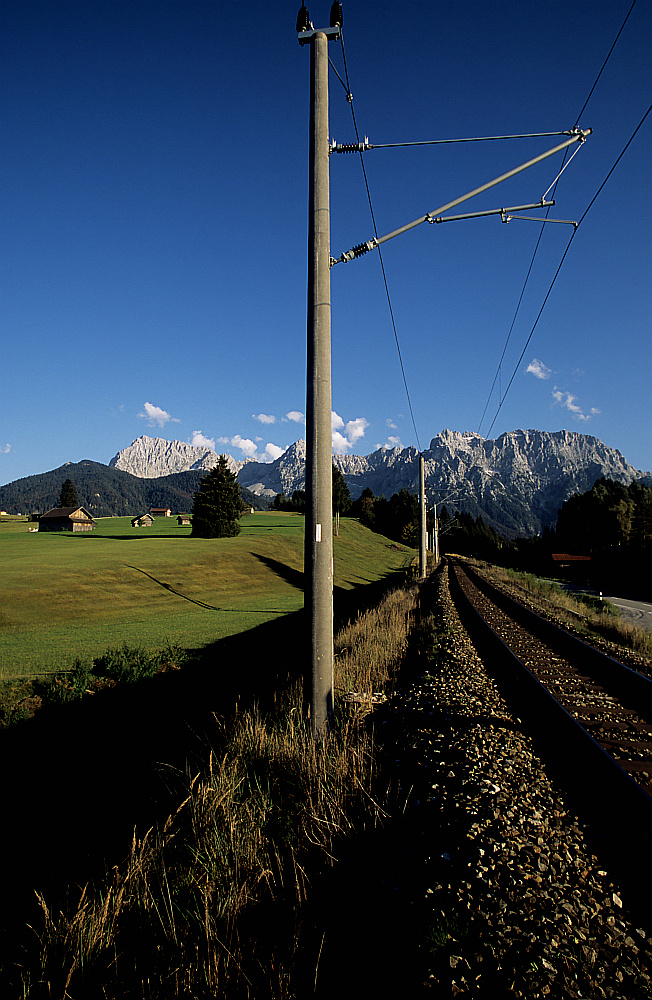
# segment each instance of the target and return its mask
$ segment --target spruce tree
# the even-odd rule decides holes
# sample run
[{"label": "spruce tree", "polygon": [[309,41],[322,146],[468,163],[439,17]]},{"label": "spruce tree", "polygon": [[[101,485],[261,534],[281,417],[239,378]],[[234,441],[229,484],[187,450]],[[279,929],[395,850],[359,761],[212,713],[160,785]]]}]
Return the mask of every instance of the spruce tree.
[{"label": "spruce tree", "polygon": [[206,538],[232,537],[240,534],[239,518],[242,511],[242,501],[237,477],[227,466],[226,458],[223,454],[219,459],[217,465],[202,479],[199,491],[194,494],[192,514],[192,536]]},{"label": "spruce tree", "polygon": [[339,467],[334,464],[332,466],[332,493],[333,513],[347,514],[352,504],[349,488]]},{"label": "spruce tree", "polygon": [[76,488],[69,477],[63,484],[61,490],[59,500],[59,508],[75,508],[79,506],[79,502]]}]

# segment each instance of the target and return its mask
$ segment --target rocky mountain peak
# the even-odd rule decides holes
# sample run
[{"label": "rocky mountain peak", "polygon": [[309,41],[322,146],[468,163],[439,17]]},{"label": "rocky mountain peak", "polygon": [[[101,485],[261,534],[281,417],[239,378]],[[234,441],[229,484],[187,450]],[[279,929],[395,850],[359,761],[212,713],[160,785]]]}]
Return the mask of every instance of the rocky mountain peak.
[{"label": "rocky mountain peak", "polygon": [[[170,441],[160,438],[153,438],[143,435],[132,442],[130,446],[118,452],[109,462],[109,466],[129,473],[140,478],[156,478],[181,472],[203,470],[208,471],[218,463],[219,453],[207,447],[198,447],[179,441]],[[236,461],[227,454],[227,465],[236,474],[245,463]]]},{"label": "rocky mountain peak", "polygon": [[[558,510],[571,494],[588,490],[602,476],[627,484],[643,476],[627,463],[621,453],[589,435],[563,430],[555,432],[519,429],[502,434],[496,439],[486,439],[476,433],[445,429],[431,439],[429,448],[424,454],[428,503],[447,503],[479,516],[504,534],[533,533],[555,523]],[[367,455],[337,455],[332,458],[343,474],[354,500],[368,486],[376,496],[390,497],[401,489],[417,493],[419,456],[416,447],[381,449]],[[179,472],[213,468],[219,457],[212,449],[194,447],[185,443],[143,436],[115,456],[109,465],[143,478],[153,478]],[[229,467],[238,474],[240,484],[258,495],[272,496],[283,491],[289,497],[296,489],[305,489],[306,441],[298,440],[273,462],[237,461],[228,455]]]}]

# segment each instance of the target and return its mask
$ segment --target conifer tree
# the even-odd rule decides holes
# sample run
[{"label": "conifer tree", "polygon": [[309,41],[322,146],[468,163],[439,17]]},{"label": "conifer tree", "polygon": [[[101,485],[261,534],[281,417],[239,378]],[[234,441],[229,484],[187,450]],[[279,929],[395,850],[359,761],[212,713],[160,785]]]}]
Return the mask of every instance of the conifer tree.
[{"label": "conifer tree", "polygon": [[78,507],[79,505],[78,495],[75,486],[70,478],[65,480],[62,486],[59,499],[59,508],[71,508]]},{"label": "conifer tree", "polygon": [[194,494],[192,514],[192,535],[196,537],[213,538],[237,536],[240,532],[239,519],[243,507],[237,476],[228,469],[225,455],[221,455],[216,466],[202,479],[199,491]]},{"label": "conifer tree", "polygon": [[332,493],[333,513],[347,514],[351,506],[351,498],[349,488],[339,467],[334,464],[332,466]]}]

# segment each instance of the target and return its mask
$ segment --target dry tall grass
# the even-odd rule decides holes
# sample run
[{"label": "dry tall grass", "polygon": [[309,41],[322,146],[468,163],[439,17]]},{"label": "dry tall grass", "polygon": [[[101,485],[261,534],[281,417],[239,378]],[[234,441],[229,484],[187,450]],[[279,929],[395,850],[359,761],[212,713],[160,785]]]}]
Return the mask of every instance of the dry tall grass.
[{"label": "dry tall grass", "polygon": [[644,658],[652,658],[652,633],[644,627],[638,627],[620,618],[617,607],[595,598],[582,599],[565,590],[555,582],[542,579],[530,574],[477,562],[477,569],[490,579],[509,587],[515,587],[575,627],[594,632],[608,640],[633,651]]},{"label": "dry tall grass", "polygon": [[394,676],[396,665],[404,655],[417,600],[417,587],[405,590],[396,590],[387,595],[378,607],[369,611],[340,631],[335,642],[335,685],[336,695],[357,694],[362,702],[372,700],[373,694],[384,691],[389,687]]},{"label": "dry tall grass", "polygon": [[[181,803],[160,830],[134,837],[127,859],[94,886],[87,886],[69,906],[53,913],[40,895],[41,918],[19,967],[10,976],[17,997],[81,1000],[88,998],[250,997],[286,999],[304,995],[318,968],[320,949],[304,928],[312,880],[335,862],[346,837],[375,825],[384,813],[373,785],[374,745],[359,722],[364,710],[339,712],[337,733],[322,743],[313,742],[299,711],[300,692],[295,692],[295,703],[274,719],[248,712],[217,728],[215,746],[202,773],[187,777]],[[373,695],[391,684],[405,649],[418,592],[414,589],[390,593],[380,605],[347,627],[337,638],[337,692]]]}]

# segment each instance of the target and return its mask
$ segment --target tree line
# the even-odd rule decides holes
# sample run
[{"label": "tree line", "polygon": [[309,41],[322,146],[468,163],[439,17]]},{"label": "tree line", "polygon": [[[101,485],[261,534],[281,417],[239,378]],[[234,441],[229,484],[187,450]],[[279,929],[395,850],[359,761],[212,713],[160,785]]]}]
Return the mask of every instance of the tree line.
[{"label": "tree line", "polygon": [[573,495],[560,510],[556,527],[555,541],[562,551],[591,555],[594,572],[598,578],[615,582],[624,587],[633,586],[640,592],[641,588],[650,589],[649,565],[652,558],[652,488],[637,480],[626,486],[602,477],[587,493]]},{"label": "tree line", "polygon": [[561,507],[555,527],[546,529],[537,537],[508,539],[500,535],[478,518],[459,512],[452,517],[443,508],[440,517],[440,551],[472,555],[500,565],[541,574],[550,573],[553,566],[552,553],[589,556],[591,560],[587,573],[593,586],[599,589],[620,587],[644,594],[650,590],[649,567],[652,556],[652,488],[639,480],[627,486],[602,477],[585,493],[572,495]]},{"label": "tree line", "polygon": [[[401,489],[389,499],[383,496],[377,497],[367,487],[356,501],[352,500],[348,486],[340,469],[334,464],[332,468],[333,498],[333,513],[356,518],[364,525],[378,533],[409,546],[418,546],[418,502],[416,497],[405,489]],[[282,511],[292,511],[305,514],[306,495],[304,490],[295,490],[289,498],[284,492],[276,495],[271,505],[271,509]]]},{"label": "tree line", "polygon": [[[535,537],[511,539],[501,535],[483,520],[463,511],[449,512],[445,506],[440,509],[438,528],[440,553],[452,552],[474,556],[497,564],[543,574],[550,573],[553,567],[552,553],[589,556],[591,581],[595,587],[625,586],[644,593],[649,577],[648,567],[652,554],[652,488],[639,480],[627,486],[602,477],[586,493],[572,495],[560,509],[556,526]],[[419,540],[419,506],[417,496],[402,488],[390,498],[376,495],[367,487],[354,502],[341,471],[333,464],[333,513],[356,518],[366,527],[406,546],[417,547]],[[236,476],[228,470],[225,459],[221,458],[219,463],[203,480],[193,505],[193,534],[211,537],[237,534],[242,504]],[[306,491],[296,489],[289,498],[283,491],[275,497],[271,505],[273,510],[306,513]],[[434,530],[433,512],[427,513],[427,532]]]},{"label": "tree line", "polygon": [[[332,464],[332,491],[333,513],[345,516],[350,513],[352,504],[349,488],[339,468]],[[270,509],[278,511],[295,512],[304,514],[306,507],[306,490],[295,490],[289,498],[283,491],[275,496],[270,505]]]}]

